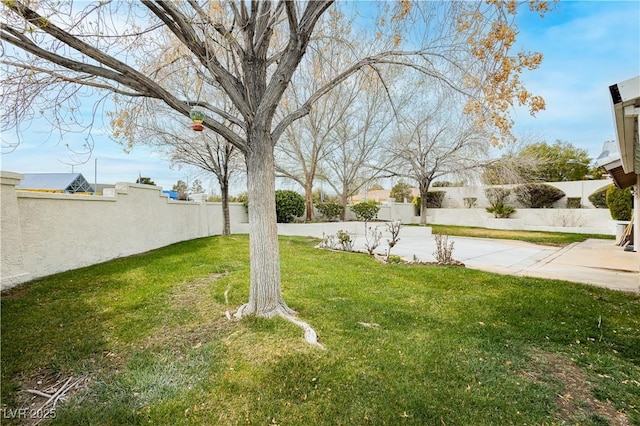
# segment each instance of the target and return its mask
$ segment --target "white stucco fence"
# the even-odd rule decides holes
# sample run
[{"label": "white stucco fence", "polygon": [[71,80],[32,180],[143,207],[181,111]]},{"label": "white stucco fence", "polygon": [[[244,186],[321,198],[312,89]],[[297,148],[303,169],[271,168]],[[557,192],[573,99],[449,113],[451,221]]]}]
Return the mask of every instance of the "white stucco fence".
[{"label": "white stucco fence", "polygon": [[[222,232],[222,212],[220,203],[197,203],[170,200],[159,187],[126,183],[118,183],[111,196],[93,196],[16,191],[15,186],[21,178],[20,174],[1,172],[1,195],[2,215],[0,242],[2,261],[0,272],[2,290],[25,281],[59,272],[102,262],[111,259],[143,252],[181,241],[218,234]],[[242,204],[231,204],[232,229],[239,222],[247,222],[246,212]]]},{"label": "white stucco fence", "polygon": [[[0,282],[2,289],[9,288],[26,281],[59,272],[77,268],[147,251],[181,241],[222,234],[222,211],[220,203],[172,201],[158,187],[120,182],[103,196],[93,196],[31,192],[15,190],[23,175],[10,172],[0,172],[0,203],[1,207],[0,250],[1,255]],[[445,208],[428,210],[428,219],[432,223],[487,227],[506,229],[534,229],[607,234],[614,234],[616,226],[609,216],[608,210],[589,208],[575,210],[559,209],[519,209],[512,219],[494,219],[482,208]],[[358,222],[303,224],[278,224],[279,233],[283,235],[300,235],[321,237],[323,233],[334,234],[340,229],[361,234],[363,224]],[[382,205],[378,216],[379,220],[399,220],[406,224],[418,222],[413,205],[408,203],[390,203]],[[231,229],[232,233],[248,233],[248,227],[246,210],[240,203],[230,203]],[[427,228],[412,227],[414,232],[426,235],[431,231]],[[447,198],[454,199],[454,194],[448,192]]]}]

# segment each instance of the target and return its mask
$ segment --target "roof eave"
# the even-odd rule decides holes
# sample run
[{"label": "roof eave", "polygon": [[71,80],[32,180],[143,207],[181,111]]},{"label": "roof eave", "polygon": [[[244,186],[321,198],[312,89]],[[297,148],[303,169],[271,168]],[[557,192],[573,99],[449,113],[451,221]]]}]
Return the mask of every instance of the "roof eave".
[{"label": "roof eave", "polygon": [[638,131],[638,116],[640,112],[640,76],[639,76],[617,84],[610,87],[617,142],[622,163],[622,167],[625,173],[634,173],[638,174],[640,170],[636,170],[635,164],[634,147],[635,138]]}]

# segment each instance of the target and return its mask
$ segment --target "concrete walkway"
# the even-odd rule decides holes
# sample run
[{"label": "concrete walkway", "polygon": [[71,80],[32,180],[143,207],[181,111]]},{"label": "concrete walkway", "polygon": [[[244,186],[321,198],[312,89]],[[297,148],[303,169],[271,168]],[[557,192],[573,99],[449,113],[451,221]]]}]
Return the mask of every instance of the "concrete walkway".
[{"label": "concrete walkway", "polygon": [[[470,268],[512,275],[557,279],[594,285],[627,292],[640,293],[639,257],[637,253],[625,252],[623,248],[615,245],[613,240],[598,240],[592,239],[561,248],[516,241],[461,237],[449,237],[449,241],[454,241],[453,258],[462,262]],[[409,259],[415,257],[423,261],[435,261],[433,254],[436,249],[435,237],[431,236],[424,237],[404,236],[401,229],[399,243],[391,250],[393,254]],[[356,235],[355,249],[364,250],[365,240],[363,235]],[[387,253],[386,234],[376,252],[382,254]]]}]

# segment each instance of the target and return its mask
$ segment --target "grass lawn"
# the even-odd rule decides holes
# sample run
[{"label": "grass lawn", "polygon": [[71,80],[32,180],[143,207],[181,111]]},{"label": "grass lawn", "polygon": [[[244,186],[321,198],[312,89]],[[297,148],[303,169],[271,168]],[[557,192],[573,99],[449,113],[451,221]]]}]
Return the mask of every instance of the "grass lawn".
[{"label": "grass lawn", "polygon": [[8,417],[29,400],[45,401],[25,389],[45,391],[45,385],[82,377],[82,386],[59,405],[51,425],[223,425],[238,424],[323,425],[398,424],[429,425],[522,425],[527,424],[640,425],[640,296],[559,281],[498,275],[464,268],[381,264],[362,254],[315,250],[316,240],[297,237],[280,238],[284,298],[302,319],[314,326],[326,351],[305,343],[300,329],[281,319],[228,321],[223,313],[240,305],[248,296],[248,237],[242,236],[207,238],[181,243],[140,255],[46,277],[2,294],[1,318],[1,364],[3,424],[19,424]]},{"label": "grass lawn", "polygon": [[428,224],[432,229],[433,234],[438,234],[456,236],[486,238],[517,240],[555,246],[564,246],[572,243],[585,241],[590,238],[615,240],[615,236],[611,235],[595,234],[585,234],[556,232],[536,231],[512,230],[506,230],[448,225]]}]

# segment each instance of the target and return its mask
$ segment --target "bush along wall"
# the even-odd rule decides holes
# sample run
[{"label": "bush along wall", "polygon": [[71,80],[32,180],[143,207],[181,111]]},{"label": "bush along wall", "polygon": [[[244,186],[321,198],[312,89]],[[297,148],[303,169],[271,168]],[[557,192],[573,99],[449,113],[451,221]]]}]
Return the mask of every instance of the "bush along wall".
[{"label": "bush along wall", "polygon": [[276,198],[276,206],[277,222],[282,223],[290,223],[296,218],[304,215],[305,207],[305,200],[303,196],[292,190],[276,190],[275,196]]},{"label": "bush along wall", "polygon": [[539,183],[527,183],[529,184],[520,185],[515,188],[514,191],[517,201],[522,204],[526,208],[553,208],[553,203],[564,197],[565,193],[561,190],[551,185]]},{"label": "bush along wall", "polygon": [[380,209],[377,204],[374,200],[363,201],[350,207],[356,216],[357,220],[364,221],[370,221],[376,217]]},{"label": "bush along wall", "polygon": [[593,192],[588,198],[591,203],[597,208],[608,208],[606,200],[606,194],[608,189],[614,185],[610,184],[599,189]]},{"label": "bush along wall", "polygon": [[517,211],[512,206],[508,204],[511,196],[511,190],[507,188],[494,187],[485,189],[485,195],[490,204],[490,207],[486,208],[486,211],[494,215],[495,218],[508,218]]},{"label": "bush along wall", "polygon": [[581,202],[582,198],[580,197],[568,197],[567,199],[566,208],[569,209],[578,209],[582,208],[582,206]]},{"label": "bush along wall", "polygon": [[633,207],[631,188],[620,189],[613,185],[611,185],[606,192],[606,202],[611,214],[611,217],[615,220],[629,221],[631,219]]},{"label": "bush along wall", "polygon": [[344,210],[343,204],[337,202],[329,201],[328,202],[320,203],[316,205],[317,210],[328,220],[331,221],[341,216]]}]

